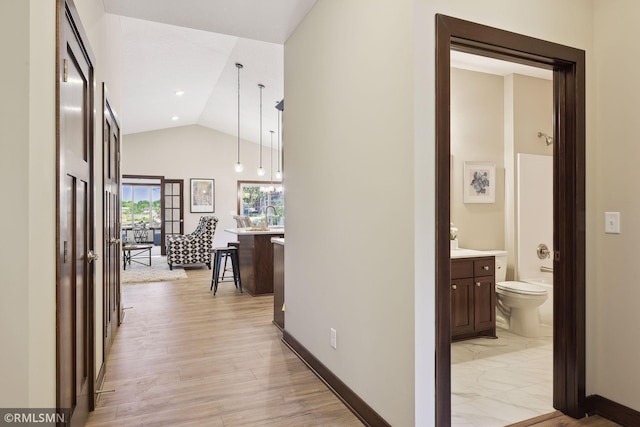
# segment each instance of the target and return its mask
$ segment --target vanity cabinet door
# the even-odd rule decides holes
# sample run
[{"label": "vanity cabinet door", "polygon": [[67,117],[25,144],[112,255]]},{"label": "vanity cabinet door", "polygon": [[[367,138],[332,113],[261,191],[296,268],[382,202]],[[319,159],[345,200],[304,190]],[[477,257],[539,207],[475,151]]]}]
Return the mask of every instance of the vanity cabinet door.
[{"label": "vanity cabinet door", "polygon": [[452,341],[482,336],[495,337],[495,305],[496,301],[495,286],[495,266],[494,257],[483,257],[481,258],[467,258],[455,259],[451,261],[451,329]]},{"label": "vanity cabinet door", "polygon": [[453,279],[451,282],[451,326],[452,336],[467,334],[474,331],[474,283],[472,278],[466,278],[464,279]]},{"label": "vanity cabinet door", "polygon": [[489,330],[495,327],[495,284],[492,276],[490,277],[474,278],[474,306],[475,316],[474,320],[475,330]]}]

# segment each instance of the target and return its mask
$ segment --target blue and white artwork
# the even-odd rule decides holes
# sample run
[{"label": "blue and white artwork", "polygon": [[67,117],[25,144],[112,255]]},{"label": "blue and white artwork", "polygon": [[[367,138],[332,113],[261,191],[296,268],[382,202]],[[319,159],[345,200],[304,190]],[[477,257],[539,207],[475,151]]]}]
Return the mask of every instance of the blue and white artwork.
[{"label": "blue and white artwork", "polygon": [[478,170],[473,172],[473,178],[470,184],[474,189],[477,195],[481,195],[486,194],[486,190],[491,184],[488,175],[490,173],[486,170]]},{"label": "blue and white artwork", "polygon": [[484,162],[465,162],[464,167],[464,203],[495,203],[495,164]]}]

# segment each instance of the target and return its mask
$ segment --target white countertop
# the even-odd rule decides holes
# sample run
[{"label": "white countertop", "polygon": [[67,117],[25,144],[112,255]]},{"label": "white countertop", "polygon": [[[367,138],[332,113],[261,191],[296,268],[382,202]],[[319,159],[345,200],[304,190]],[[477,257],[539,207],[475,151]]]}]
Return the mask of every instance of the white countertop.
[{"label": "white countertop", "polygon": [[501,250],[477,250],[460,248],[458,249],[452,249],[450,252],[450,259],[481,257],[506,255],[508,252]]},{"label": "white countertop", "polygon": [[271,238],[271,242],[275,244],[283,245],[284,247],[285,243],[285,238]]},{"label": "white countertop", "polygon": [[258,228],[237,228],[225,229],[224,231],[235,234],[240,235],[259,235],[280,234],[284,234],[285,230],[284,227],[274,227],[267,230],[262,230]]}]

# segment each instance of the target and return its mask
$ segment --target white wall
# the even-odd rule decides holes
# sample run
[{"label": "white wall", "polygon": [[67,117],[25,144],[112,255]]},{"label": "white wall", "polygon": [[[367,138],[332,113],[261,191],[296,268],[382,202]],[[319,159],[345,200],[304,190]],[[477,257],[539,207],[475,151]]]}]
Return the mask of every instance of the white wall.
[{"label": "white wall", "polygon": [[0,71],[0,86],[5,95],[0,105],[0,139],[3,153],[0,157],[0,171],[5,191],[0,232],[5,243],[0,249],[0,270],[2,270],[0,308],[0,342],[2,342],[0,376],[2,383],[0,390],[0,407],[51,407],[55,405],[55,113],[53,109],[55,92],[55,2],[11,0],[0,4],[0,50],[11,63]]},{"label": "white wall", "polygon": [[[190,213],[190,178],[215,178],[215,215],[219,220],[214,237],[214,246],[226,246],[227,242],[236,240],[236,236],[223,231],[227,228],[236,228],[236,223],[232,216],[237,214],[237,180],[269,181],[270,177],[270,137],[263,138],[263,166],[266,171],[265,176],[259,177],[256,172],[259,164],[259,145],[241,140],[241,161],[245,167],[243,173],[235,173],[234,168],[237,158],[237,137],[226,134],[198,125],[193,125],[125,135],[122,144],[122,173],[137,175],[159,175],[169,179],[184,179],[184,230],[186,234],[193,231],[203,213]],[[274,137],[273,163],[274,175],[277,168],[277,142]]]},{"label": "white wall", "polygon": [[[526,0],[515,2],[504,0],[447,0],[381,1],[377,2],[320,0],[285,45],[285,96],[287,100],[285,123],[287,198],[287,329],[393,425],[432,425],[434,417],[434,299],[435,109],[435,13],[442,13],[592,51],[592,3],[581,1]],[[338,352],[330,349],[328,328],[338,328]],[[386,201],[365,212],[363,208],[382,193]],[[304,194],[309,187],[318,192],[315,200]],[[317,262],[330,253],[332,263]],[[383,224],[389,224],[383,231],[374,231]],[[587,96],[593,88],[589,79]],[[371,173],[377,173],[372,186]]]},{"label": "white wall", "polygon": [[[596,90],[587,101],[597,106],[595,137],[588,153],[588,201],[592,219],[589,229],[587,271],[590,301],[587,337],[590,351],[588,360],[591,373],[587,391],[599,395],[640,411],[640,372],[637,368],[637,362],[640,358],[640,346],[636,325],[639,319],[640,288],[634,259],[640,248],[640,205],[634,185],[640,178],[640,169],[637,165],[640,156],[638,106],[640,95],[640,82],[636,76],[640,65],[637,43],[640,33],[636,18],[640,15],[640,3],[632,0],[595,0],[595,54],[597,61],[590,71],[596,82]],[[621,235],[604,235],[604,215],[606,211],[621,211]]]},{"label": "white wall", "polygon": [[[413,426],[413,284],[413,222],[413,94],[411,1],[326,1],[320,0],[285,44],[285,97],[284,128],[287,225],[286,273],[287,330],[393,426]],[[330,327],[337,330],[337,351],[330,347]]]},{"label": "white wall", "polygon": [[[451,68],[451,152],[452,156],[451,181],[451,220],[459,230],[458,237],[460,247],[481,250],[504,249],[505,241],[505,193],[504,170],[504,80],[502,76]],[[464,188],[470,184],[462,179],[465,161],[491,162],[495,164],[496,178],[491,185],[495,188],[496,199],[494,204],[464,204],[463,199]]]}]

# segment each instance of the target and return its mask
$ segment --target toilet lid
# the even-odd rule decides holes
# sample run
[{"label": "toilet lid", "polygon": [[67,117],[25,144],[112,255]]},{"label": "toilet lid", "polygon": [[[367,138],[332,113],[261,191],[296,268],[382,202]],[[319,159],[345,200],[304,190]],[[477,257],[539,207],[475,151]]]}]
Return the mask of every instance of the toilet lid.
[{"label": "toilet lid", "polygon": [[503,291],[515,293],[519,294],[534,295],[543,295],[547,293],[546,290],[537,285],[529,283],[514,281],[507,281],[503,282],[499,282],[496,284],[496,288]]}]

